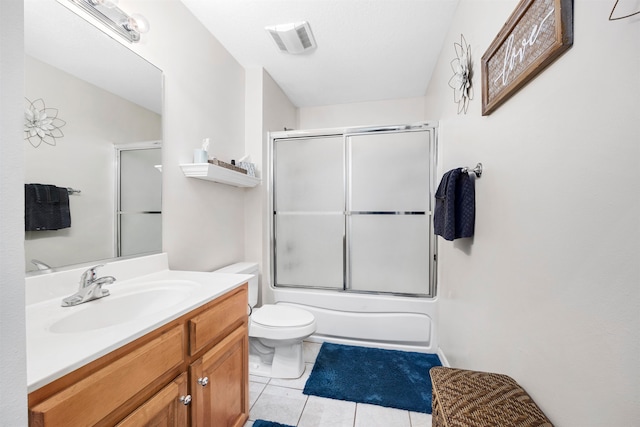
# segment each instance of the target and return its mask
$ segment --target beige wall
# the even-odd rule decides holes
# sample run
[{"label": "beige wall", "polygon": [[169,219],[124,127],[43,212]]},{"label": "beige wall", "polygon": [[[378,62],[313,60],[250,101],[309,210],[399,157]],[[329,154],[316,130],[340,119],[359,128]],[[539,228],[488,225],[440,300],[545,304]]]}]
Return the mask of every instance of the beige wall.
[{"label": "beige wall", "polygon": [[262,183],[258,188],[246,190],[245,207],[245,224],[246,228],[245,255],[245,260],[259,263],[261,270],[261,284],[264,296],[270,273],[269,264],[269,201],[268,182],[269,178],[268,131],[278,131],[296,126],[298,111],[281,89],[269,74],[261,68],[247,70],[246,99],[246,148],[257,168],[262,179]]},{"label": "beige wall", "polygon": [[238,63],[189,11],[179,0],[164,0],[160,3],[141,0],[124,0],[119,3],[123,10],[141,13],[150,21],[151,31],[143,36],[141,43],[132,45],[132,49],[164,71],[163,152],[163,250],[168,253],[171,269],[208,271],[244,259],[244,189],[196,179],[185,178],[178,164],[192,162],[194,148],[200,148],[203,137],[211,138],[212,146],[209,153],[225,161],[242,157],[245,150],[245,71]]},{"label": "beige wall", "polygon": [[[271,76],[266,72],[264,73],[263,128],[263,164],[268,165],[268,145],[267,132],[284,130],[284,128],[291,129],[296,127],[296,123],[298,119],[299,110],[294,106]],[[267,192],[267,186],[263,186],[262,199],[263,204],[262,211],[262,233],[263,237],[262,254],[262,281],[263,285],[262,292],[263,297],[267,296],[266,303],[274,302],[267,299],[271,293],[267,292],[265,284],[269,285],[271,272],[270,267],[269,249],[270,243],[269,237],[271,216],[269,212],[269,199],[272,194]],[[270,173],[268,166],[265,170]]]},{"label": "beige wall", "polygon": [[246,69],[245,102],[245,143],[246,153],[251,156],[251,160],[256,166],[256,174],[262,179],[262,183],[255,188],[245,190],[245,239],[244,260],[251,262],[259,262],[262,266],[262,218],[263,200],[262,193],[267,191],[267,176],[263,160],[264,147],[263,124],[263,97],[264,77],[265,71],[261,68]]},{"label": "beige wall", "polygon": [[22,132],[24,116],[24,49],[23,0],[1,0],[0,6],[0,231],[0,379],[0,426],[27,426],[26,348],[25,329],[24,257],[24,212],[20,207],[24,205],[24,178]]},{"label": "beige wall", "polygon": [[425,120],[424,103],[424,97],[417,98],[411,98],[333,105],[314,107],[303,107],[299,109],[298,129],[315,129],[340,127],[377,125],[408,124]]},{"label": "beige wall", "polygon": [[[487,118],[481,116],[480,58],[518,3],[517,1],[461,1],[426,97],[426,117],[440,119],[441,172],[482,161],[486,171],[476,183],[477,212],[475,237],[472,241],[439,242],[440,346],[453,366],[506,373],[525,387],[557,426],[635,426],[640,418],[640,259],[640,194],[637,177],[640,152],[640,78],[640,21],[636,18],[611,23],[607,20],[613,1],[575,0],[575,40],[572,48]],[[475,96],[466,115],[457,115],[448,81],[452,73],[449,63],[454,56],[453,42],[459,42],[461,32],[471,46],[475,69]]]}]

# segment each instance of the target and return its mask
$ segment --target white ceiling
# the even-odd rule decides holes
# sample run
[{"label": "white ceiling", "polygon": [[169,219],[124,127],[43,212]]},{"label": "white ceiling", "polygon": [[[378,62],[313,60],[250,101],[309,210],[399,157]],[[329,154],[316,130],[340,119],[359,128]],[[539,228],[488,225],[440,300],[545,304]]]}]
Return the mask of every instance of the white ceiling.
[{"label": "white ceiling", "polygon": [[[244,68],[262,67],[270,74],[296,106],[305,107],[423,96],[425,92],[457,4],[459,0],[181,0]],[[318,45],[317,49],[297,56],[281,53],[265,30],[265,26],[296,22],[308,20]]]}]

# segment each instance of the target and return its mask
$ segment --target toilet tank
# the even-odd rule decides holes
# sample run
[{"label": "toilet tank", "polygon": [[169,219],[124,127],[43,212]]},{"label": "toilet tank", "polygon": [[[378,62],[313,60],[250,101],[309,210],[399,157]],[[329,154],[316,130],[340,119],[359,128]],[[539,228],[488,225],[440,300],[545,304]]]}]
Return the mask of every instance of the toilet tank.
[{"label": "toilet tank", "polygon": [[254,308],[258,301],[258,282],[259,268],[257,263],[245,262],[239,262],[214,271],[216,273],[239,274],[250,274],[254,277],[248,280],[248,301],[250,306]]}]

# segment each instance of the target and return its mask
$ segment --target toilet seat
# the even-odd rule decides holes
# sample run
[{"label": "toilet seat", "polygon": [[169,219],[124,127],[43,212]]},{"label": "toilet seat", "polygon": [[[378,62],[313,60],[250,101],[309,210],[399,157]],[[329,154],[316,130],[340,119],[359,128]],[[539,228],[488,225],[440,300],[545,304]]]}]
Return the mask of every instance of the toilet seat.
[{"label": "toilet seat", "polygon": [[284,328],[293,327],[299,327],[308,325],[314,322],[314,317],[310,312],[293,307],[269,304],[254,310],[251,316],[252,321],[261,325],[275,328],[280,327]]},{"label": "toilet seat", "polygon": [[302,339],[307,337],[315,332],[316,326],[315,317],[309,312],[298,308],[280,305],[265,305],[253,311],[250,317],[249,336],[279,340]]}]

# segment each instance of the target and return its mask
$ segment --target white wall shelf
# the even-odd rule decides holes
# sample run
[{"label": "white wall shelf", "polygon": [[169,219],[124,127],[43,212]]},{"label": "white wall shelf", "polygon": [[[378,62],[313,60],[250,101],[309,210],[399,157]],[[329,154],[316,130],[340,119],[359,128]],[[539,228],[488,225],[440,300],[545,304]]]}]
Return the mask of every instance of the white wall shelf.
[{"label": "white wall shelf", "polygon": [[190,164],[180,164],[180,167],[186,177],[194,178],[221,183],[238,187],[254,187],[260,183],[261,179],[215,165],[208,163],[194,163]]}]

